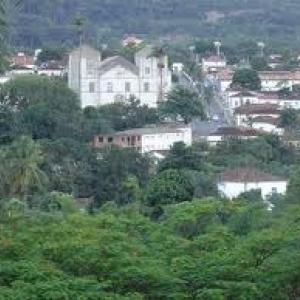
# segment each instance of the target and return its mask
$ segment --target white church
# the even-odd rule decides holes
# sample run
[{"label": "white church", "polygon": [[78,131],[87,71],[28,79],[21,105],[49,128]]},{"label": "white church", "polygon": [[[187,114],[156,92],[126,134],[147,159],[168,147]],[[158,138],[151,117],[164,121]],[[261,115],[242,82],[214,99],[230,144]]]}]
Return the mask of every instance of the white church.
[{"label": "white church", "polygon": [[121,56],[114,56],[102,60],[101,52],[87,45],[84,45],[71,52],[69,56],[68,77],[68,86],[80,96],[82,109],[88,106],[98,107],[102,105],[125,101],[133,96],[140,100],[142,105],[147,105],[155,108],[161,102],[165,100],[167,94],[171,88],[171,72],[168,67],[168,57],[164,55],[157,57],[153,55],[153,47],[147,46],[136,53],[134,64]]}]

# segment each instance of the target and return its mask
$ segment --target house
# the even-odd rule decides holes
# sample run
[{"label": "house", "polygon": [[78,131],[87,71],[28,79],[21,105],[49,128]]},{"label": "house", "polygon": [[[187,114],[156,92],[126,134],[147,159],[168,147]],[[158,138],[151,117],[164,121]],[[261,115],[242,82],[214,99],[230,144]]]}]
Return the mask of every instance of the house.
[{"label": "house", "polygon": [[284,129],[280,127],[280,118],[277,118],[265,116],[259,116],[251,119],[251,127],[258,130],[266,132],[272,134],[281,135],[284,133]]},{"label": "house", "polygon": [[138,46],[143,43],[143,40],[133,35],[127,35],[127,37],[126,35],[122,41],[122,46],[125,47],[134,47]]},{"label": "house", "polygon": [[237,107],[238,107],[249,104],[252,104],[257,102],[257,94],[256,92],[244,91],[240,91],[238,92],[233,92],[235,93],[226,92],[228,93],[227,98],[227,103],[228,107],[232,113]]},{"label": "house", "polygon": [[33,56],[26,55],[24,52],[20,52],[8,58],[8,60],[11,66],[25,67],[29,69],[34,69],[35,67],[35,60]]},{"label": "house", "polygon": [[177,142],[182,142],[189,146],[192,144],[192,130],[190,126],[184,126],[186,125],[178,126],[163,126],[159,126],[140,128],[117,132],[113,134],[109,135],[99,135],[94,137],[93,145],[97,148],[104,148],[110,145],[114,145],[118,146],[122,148],[129,148],[134,149],[142,153],[149,153],[162,152],[169,151],[173,145]]},{"label": "house", "polygon": [[176,74],[180,73],[182,72],[184,68],[184,64],[179,62],[176,62],[172,64],[172,71]]},{"label": "house", "polygon": [[226,58],[220,55],[213,55],[211,56],[202,58],[202,72],[205,73],[211,73],[216,72],[221,69],[224,69],[227,65],[227,63]]},{"label": "house", "polygon": [[227,140],[232,139],[239,139],[243,140],[254,139],[266,133],[253,128],[247,127],[220,127],[215,131],[207,135],[202,137],[202,140],[206,141],[209,145],[214,146],[215,146]]},{"label": "house", "polygon": [[266,200],[271,196],[280,194],[285,195],[287,188],[287,180],[279,177],[268,174],[256,169],[252,168],[240,168],[238,169],[228,170],[224,172],[219,176],[217,184],[218,190],[221,195],[230,199],[237,198],[240,194],[254,190],[260,190],[262,198]]},{"label": "house", "polygon": [[56,61],[50,61],[48,62],[43,64],[38,67],[37,72],[38,75],[53,77],[61,77],[63,76],[65,72],[65,68],[63,65]]},{"label": "house", "polygon": [[157,58],[153,53],[153,47],[147,46],[136,53],[134,63],[131,62],[120,56],[115,56],[102,60],[101,53],[97,50],[87,45],[81,47],[76,49],[69,54],[68,79],[69,87],[77,93],[80,97],[82,107],[93,106],[97,107],[102,105],[125,101],[133,96],[139,99],[142,105],[147,105],[150,107],[157,107],[159,102],[164,101],[168,92],[170,91],[172,83],[171,76],[171,72],[168,67],[168,58],[165,54]]},{"label": "house", "polygon": [[280,54],[271,54],[268,58],[268,66],[272,69],[276,69],[282,66],[283,64],[283,56]]},{"label": "house", "polygon": [[242,106],[248,104],[258,104],[262,105],[265,104],[269,104],[278,105],[282,109],[289,108],[299,110],[300,108],[300,95],[296,93],[290,93],[285,95],[279,92],[274,92],[264,91],[260,92],[248,91],[233,91],[232,89],[228,89],[225,94],[226,104],[232,113],[237,107]]},{"label": "house", "polygon": [[246,104],[235,109],[234,113],[235,121],[238,127],[239,126],[251,126],[252,120],[253,119],[257,117],[270,117],[275,119],[279,119],[281,111],[279,106],[275,104]]},{"label": "house", "polygon": [[273,70],[275,71],[263,71],[259,72],[259,76],[261,80],[262,90],[265,91],[278,91],[284,88],[288,88],[291,89],[293,85],[295,85],[300,84],[300,70],[286,71],[277,71]]},{"label": "house", "polygon": [[[261,91],[278,91],[284,88],[288,88],[291,89],[293,85],[300,84],[300,70],[287,71],[274,70],[270,71],[263,71],[257,72],[261,80]],[[227,68],[222,69],[217,72],[216,77],[219,82],[220,88],[223,92],[227,90],[231,86],[235,70],[232,68],[227,67]]]}]

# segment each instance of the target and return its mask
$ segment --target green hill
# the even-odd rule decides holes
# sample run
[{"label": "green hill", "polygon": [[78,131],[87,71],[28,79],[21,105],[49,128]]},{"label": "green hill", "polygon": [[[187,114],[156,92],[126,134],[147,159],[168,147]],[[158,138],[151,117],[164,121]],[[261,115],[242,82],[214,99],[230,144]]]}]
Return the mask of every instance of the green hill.
[{"label": "green hill", "polygon": [[270,40],[296,44],[300,41],[298,33],[300,29],[300,0],[183,0],[82,0],[24,0],[23,4],[18,15],[14,15],[11,22],[13,29],[11,35],[12,42],[17,45],[36,46],[47,43],[72,43],[74,39],[74,29],[71,24],[77,14],[85,17],[87,25],[86,32],[87,37],[97,43],[101,43],[114,37],[118,37],[128,33],[132,33],[156,37],[175,38],[179,36],[216,37],[229,40],[246,39],[246,38]]}]

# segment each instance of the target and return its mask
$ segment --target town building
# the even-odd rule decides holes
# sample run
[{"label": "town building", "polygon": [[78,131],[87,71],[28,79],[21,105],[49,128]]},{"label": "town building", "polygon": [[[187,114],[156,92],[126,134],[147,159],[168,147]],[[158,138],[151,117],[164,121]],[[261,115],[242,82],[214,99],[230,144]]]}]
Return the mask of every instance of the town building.
[{"label": "town building", "polygon": [[282,67],[283,63],[283,56],[280,54],[271,54],[268,58],[268,66],[272,69],[276,69]]},{"label": "town building", "polygon": [[252,191],[253,190],[260,190],[262,198],[266,200],[274,195],[282,195],[286,194],[287,186],[287,180],[279,177],[268,174],[256,169],[252,168],[237,168],[239,169],[228,170],[224,172],[219,176],[217,184],[218,190],[221,195],[227,198],[232,199],[236,198],[243,193]]},{"label": "town building", "polygon": [[278,92],[266,92],[244,91],[233,91],[232,89],[228,89],[224,94],[225,94],[226,103],[231,113],[238,107],[248,104],[269,104],[278,105],[282,109],[286,109],[288,108],[298,110],[300,109],[300,95],[297,93],[293,93],[291,92],[287,94],[282,93]]},{"label": "town building", "polygon": [[226,58],[220,55],[213,55],[211,56],[202,58],[202,72],[205,73],[213,73],[219,71],[220,69],[224,69],[227,65],[227,63]]},{"label": "town building", "polygon": [[277,118],[265,116],[259,116],[251,119],[251,127],[258,130],[263,131],[270,134],[283,135],[284,131],[284,129],[280,127],[280,118]]},{"label": "town building", "polygon": [[[263,71],[257,72],[261,80],[261,91],[278,91],[284,88],[292,89],[293,85],[297,85],[300,84],[300,70],[286,71],[273,70],[271,71]],[[232,68],[226,67],[228,68],[221,69],[216,75],[216,77],[219,82],[220,89],[224,92],[231,86],[233,77],[235,70]]]},{"label": "town building", "polygon": [[252,120],[258,117],[268,117],[272,118],[277,119],[280,117],[281,111],[279,106],[275,104],[246,104],[244,105],[239,107],[235,109],[234,114],[235,121],[237,126],[251,126],[252,122]]},{"label": "town building", "polygon": [[60,77],[64,76],[65,72],[65,67],[60,63],[56,61],[49,61],[49,62],[41,64],[38,68],[37,70],[37,74],[39,75],[53,77]]},{"label": "town building", "polygon": [[143,43],[143,40],[134,35],[126,35],[122,41],[122,46],[125,47],[134,47],[138,46]]},{"label": "town building", "polygon": [[263,135],[267,133],[264,132],[253,128],[247,127],[221,127],[216,130],[206,135],[201,137],[201,140],[205,141],[211,146],[215,146],[224,142],[225,141],[232,139],[237,139],[246,140],[258,138],[258,137]]},{"label": "town building", "polygon": [[172,69],[173,73],[177,74],[182,72],[184,68],[184,64],[179,62],[174,62],[172,65]]},{"label": "town building", "polygon": [[177,142],[182,142],[189,146],[192,144],[192,131],[191,127],[186,125],[166,126],[155,126],[151,127],[139,128],[123,131],[117,132],[113,134],[107,135],[99,135],[94,137],[93,145],[97,148],[104,148],[108,146],[113,145],[123,148],[129,148],[134,149],[142,153],[157,153],[169,151],[173,145]]},{"label": "town building", "polygon": [[32,56],[28,55],[23,52],[19,52],[15,55],[12,55],[12,56],[8,58],[8,60],[10,64],[10,66],[15,67],[23,67],[29,69],[34,69],[35,67],[35,60],[34,56]]},{"label": "town building", "polygon": [[150,107],[157,107],[159,103],[165,100],[167,94],[171,88],[171,72],[168,67],[168,58],[166,54],[159,57],[155,56],[151,46],[147,46],[136,53],[134,63],[131,62],[120,56],[115,56],[102,60],[101,53],[97,50],[87,45],[81,47],[76,49],[70,53],[69,58],[68,77],[69,87],[77,93],[80,97],[82,107],[93,106],[97,107],[102,105],[125,101],[132,97],[135,97],[140,100],[142,105],[147,105]]}]

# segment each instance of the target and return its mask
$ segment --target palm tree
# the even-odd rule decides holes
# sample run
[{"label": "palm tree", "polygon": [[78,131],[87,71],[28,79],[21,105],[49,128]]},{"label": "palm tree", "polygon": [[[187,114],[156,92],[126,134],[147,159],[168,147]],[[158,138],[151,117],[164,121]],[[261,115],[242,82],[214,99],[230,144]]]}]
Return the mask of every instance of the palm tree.
[{"label": "palm tree", "polygon": [[40,145],[28,137],[24,136],[18,139],[1,151],[0,160],[0,174],[3,180],[4,188],[2,188],[5,192],[6,196],[13,197],[19,197],[22,199],[26,199],[32,189],[40,189],[45,186],[47,179],[45,173],[41,170],[40,166],[43,161],[43,157],[41,152]]},{"label": "palm tree", "polygon": [[165,65],[164,59],[166,55],[165,49],[161,46],[157,47],[154,47],[152,52],[151,56],[155,57],[158,59],[158,63],[157,66],[159,70],[160,81],[159,94],[159,98],[158,96],[159,102],[162,102],[164,98],[163,80],[163,70],[166,66]]}]

